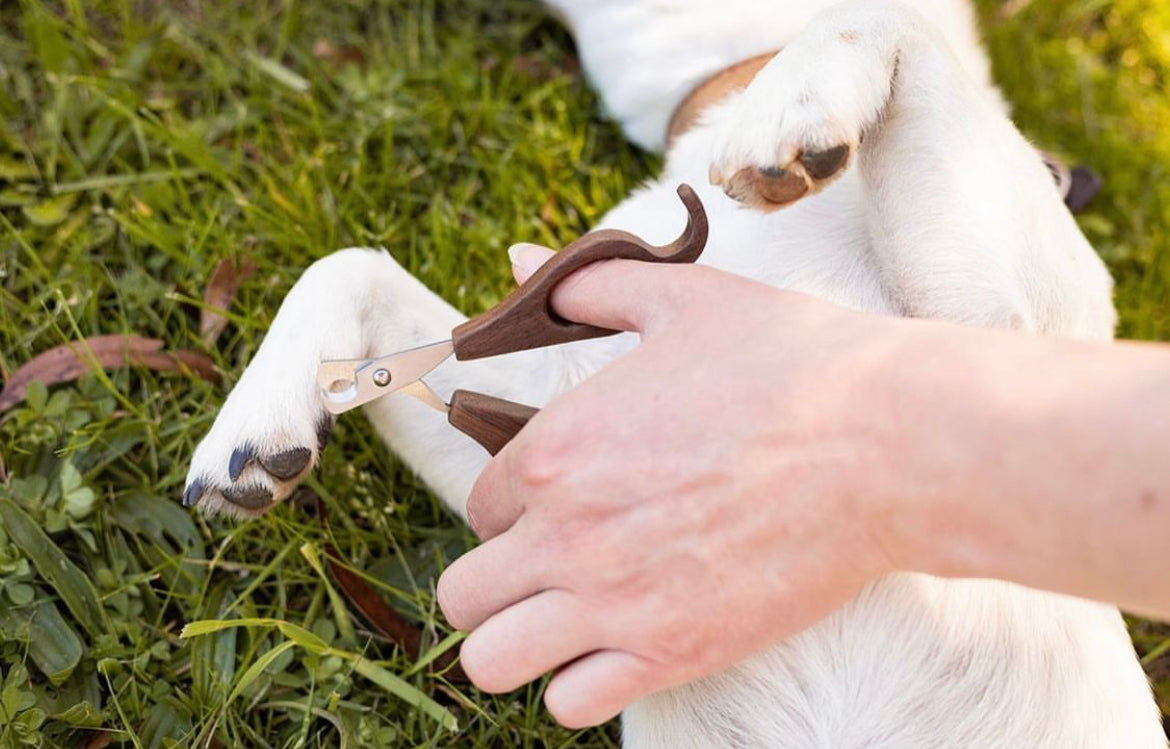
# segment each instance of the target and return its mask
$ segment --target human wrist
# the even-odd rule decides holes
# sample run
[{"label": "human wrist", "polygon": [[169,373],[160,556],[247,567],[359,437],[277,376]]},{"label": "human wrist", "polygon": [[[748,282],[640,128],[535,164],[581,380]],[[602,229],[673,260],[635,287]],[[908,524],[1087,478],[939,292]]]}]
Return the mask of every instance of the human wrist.
[{"label": "human wrist", "polygon": [[1011,337],[932,322],[896,321],[888,333],[883,357],[873,371],[872,418],[884,421],[877,491],[874,535],[887,557],[891,570],[921,572],[946,577],[981,577],[996,575],[1006,553],[1017,545],[1011,531],[1016,521],[1008,504],[992,501],[1004,490],[994,488],[1005,442],[1011,439],[1008,427],[1017,418],[1010,380],[1003,375],[1011,369]]},{"label": "human wrist", "polygon": [[1073,341],[959,327],[937,322],[875,319],[859,330],[877,341],[843,363],[855,369],[845,383],[853,386],[838,429],[855,455],[841,485],[863,512],[853,513],[879,554],[878,572],[911,571],[952,578],[991,578],[1112,603],[1169,618],[1165,583],[1156,573],[1164,556],[1164,530],[1170,517],[1165,449],[1170,431],[1170,358],[1163,347]]}]

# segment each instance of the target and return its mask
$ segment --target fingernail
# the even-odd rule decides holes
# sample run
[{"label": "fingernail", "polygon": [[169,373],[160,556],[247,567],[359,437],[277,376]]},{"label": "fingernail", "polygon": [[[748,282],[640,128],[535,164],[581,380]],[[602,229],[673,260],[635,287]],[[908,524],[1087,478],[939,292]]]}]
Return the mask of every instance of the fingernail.
[{"label": "fingernail", "polygon": [[527,243],[520,243],[512,246],[507,250],[513,269],[513,274],[518,282],[523,282],[540,268],[552,253],[551,251],[538,245]]}]

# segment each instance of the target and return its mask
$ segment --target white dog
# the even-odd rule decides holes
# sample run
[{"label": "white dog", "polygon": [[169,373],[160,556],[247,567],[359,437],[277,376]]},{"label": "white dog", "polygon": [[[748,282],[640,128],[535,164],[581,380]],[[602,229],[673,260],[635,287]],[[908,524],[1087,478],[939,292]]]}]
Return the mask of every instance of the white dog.
[{"label": "white dog", "polygon": [[[633,142],[667,152],[662,177],[633,194],[602,221],[662,244],[679,234],[685,217],[673,190],[682,181],[698,188],[710,218],[710,238],[701,262],[868,312],[940,318],[960,323],[1079,338],[1109,339],[1115,326],[1110,277],[1072,220],[1037,152],[1013,126],[995,87],[966,0],[853,0],[833,7],[830,0],[549,0],[575,34],[584,68]],[[1116,608],[990,581],[943,580],[898,573],[875,583],[830,619],[717,675],[647,698],[624,713],[624,742],[630,748],[775,747],[852,749],[1029,748],[1150,749],[1167,746],[1155,705]],[[314,382],[318,361],[384,354],[444,338],[465,318],[401,269],[387,252],[349,248],[313,264],[288,295],[267,337],[192,459],[185,502],[252,516],[285,498],[316,461],[330,425]],[[637,342],[623,336],[483,361],[442,366],[427,378],[441,393],[464,387],[535,405],[543,404]],[[483,449],[410,397],[377,400],[365,410],[384,439],[461,516],[471,485],[488,458]],[[690,97],[667,146],[668,124],[682,101],[706,80],[699,95]]]}]

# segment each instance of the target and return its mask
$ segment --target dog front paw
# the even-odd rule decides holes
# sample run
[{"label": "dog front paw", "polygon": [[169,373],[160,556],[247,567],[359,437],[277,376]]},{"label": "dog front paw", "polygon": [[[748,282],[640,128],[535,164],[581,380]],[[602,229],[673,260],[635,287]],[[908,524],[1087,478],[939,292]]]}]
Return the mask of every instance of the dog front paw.
[{"label": "dog front paw", "polygon": [[258,516],[290,495],[299,483],[315,466],[332,430],[333,418],[320,403],[314,384],[288,375],[294,368],[269,365],[262,357],[252,363],[225,403],[211,430],[198,446],[192,459],[182,499],[185,506],[196,506],[210,514],[221,513],[247,517]]}]

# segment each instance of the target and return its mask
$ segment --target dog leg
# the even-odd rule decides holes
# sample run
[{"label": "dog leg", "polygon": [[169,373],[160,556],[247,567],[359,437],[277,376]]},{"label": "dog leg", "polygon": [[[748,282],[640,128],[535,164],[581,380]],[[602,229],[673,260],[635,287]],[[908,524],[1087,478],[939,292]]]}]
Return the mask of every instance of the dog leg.
[{"label": "dog leg", "polygon": [[732,197],[761,211],[775,210],[824,190],[856,161],[865,187],[867,234],[888,296],[902,315],[949,319],[960,323],[1102,339],[1113,331],[1109,276],[1068,213],[1039,154],[1010,123],[997,93],[969,78],[934,27],[907,4],[891,0],[849,1],[822,13],[757,76],[745,92],[712,115],[718,127],[711,176]]},{"label": "dog leg", "polygon": [[[694,87],[713,74],[746,59],[786,47],[818,13],[836,4],[839,0],[805,0],[799,3],[776,0],[722,0],[716,3],[691,0],[543,0],[572,30],[583,68],[600,95],[607,113],[620,123],[629,139],[646,149],[662,150],[671,114]],[[967,72],[975,79],[990,81],[988,62],[980,46],[973,12],[967,0],[909,0],[946,36]]]},{"label": "dog leg", "polygon": [[[405,271],[386,252],[351,248],[333,254],[312,264],[289,293],[257,353],[226,400],[210,432],[197,447],[188,474],[184,503],[242,516],[257,516],[287,497],[316,463],[331,431],[332,419],[321,403],[315,378],[318,364],[323,359],[349,359],[384,354],[447,338],[464,317]],[[488,457],[482,448],[448,425],[444,416],[399,393],[376,401],[365,408],[384,439],[460,515],[472,482]],[[440,394],[448,395],[456,385],[541,406],[571,369],[564,351],[535,351],[480,362],[443,364],[426,379]]]}]

